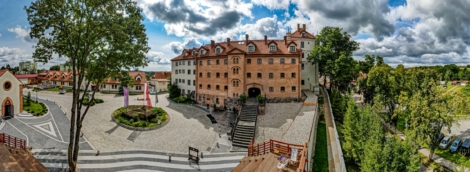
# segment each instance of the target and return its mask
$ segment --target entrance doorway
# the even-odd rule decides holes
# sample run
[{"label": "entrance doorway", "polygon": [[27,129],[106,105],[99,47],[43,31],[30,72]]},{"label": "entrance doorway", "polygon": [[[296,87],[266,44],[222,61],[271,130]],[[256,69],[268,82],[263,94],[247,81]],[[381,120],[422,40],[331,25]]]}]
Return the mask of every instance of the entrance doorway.
[{"label": "entrance doorway", "polygon": [[3,116],[1,116],[5,119],[13,118],[14,116],[14,108],[13,103],[8,97],[7,100],[4,101],[2,109],[3,113]]},{"label": "entrance doorway", "polygon": [[251,97],[255,97],[259,95],[260,93],[261,95],[261,92],[259,88],[250,88],[248,91],[248,96]]}]

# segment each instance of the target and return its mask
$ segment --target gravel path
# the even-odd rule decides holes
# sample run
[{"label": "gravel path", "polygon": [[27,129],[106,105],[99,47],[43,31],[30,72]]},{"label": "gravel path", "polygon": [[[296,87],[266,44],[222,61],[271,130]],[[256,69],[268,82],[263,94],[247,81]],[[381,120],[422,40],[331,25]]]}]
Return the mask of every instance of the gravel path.
[{"label": "gravel path", "polygon": [[[156,130],[141,132],[134,141],[126,140],[133,131],[117,126],[117,124],[111,121],[111,114],[118,108],[123,106],[123,97],[112,94],[103,94],[97,93],[96,97],[104,100],[105,102],[94,106],[90,108],[83,124],[83,133],[90,143],[95,149],[107,151],[136,150],[154,150],[178,153],[187,153],[188,146],[197,148],[202,151],[206,151],[208,147],[213,147],[217,138],[215,127],[205,115],[203,111],[194,107],[190,109],[186,106],[171,104],[166,98],[168,94],[158,95],[159,102],[157,106],[162,108],[168,113],[170,120],[165,126]],[[38,93],[39,98],[48,99],[54,101],[63,108],[65,112],[69,113],[71,108],[71,92],[63,95],[53,92],[47,92],[43,91]],[[129,97],[129,104],[143,105],[144,101],[137,101],[137,97],[142,97],[142,95]],[[155,96],[151,96],[152,103],[155,103]],[[23,92],[27,93],[28,89]]]}]

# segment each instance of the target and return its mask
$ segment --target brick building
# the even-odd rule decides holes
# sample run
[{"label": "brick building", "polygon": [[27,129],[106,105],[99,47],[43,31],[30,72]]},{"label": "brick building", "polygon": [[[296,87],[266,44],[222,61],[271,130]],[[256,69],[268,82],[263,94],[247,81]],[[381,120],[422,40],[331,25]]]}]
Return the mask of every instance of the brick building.
[{"label": "brick building", "polygon": [[228,38],[226,42],[215,43],[214,41],[199,48],[194,48],[190,50],[184,50],[182,54],[172,60],[173,61],[180,59],[194,59],[196,62],[196,73],[195,77],[196,83],[196,102],[206,104],[215,104],[219,107],[225,106],[230,107],[239,96],[244,93],[251,97],[255,97],[260,94],[269,98],[301,98],[301,50],[299,47],[299,42],[292,40],[287,40],[287,36],[282,40],[268,40],[266,35],[263,40],[250,40],[247,34],[245,41],[232,41]]}]

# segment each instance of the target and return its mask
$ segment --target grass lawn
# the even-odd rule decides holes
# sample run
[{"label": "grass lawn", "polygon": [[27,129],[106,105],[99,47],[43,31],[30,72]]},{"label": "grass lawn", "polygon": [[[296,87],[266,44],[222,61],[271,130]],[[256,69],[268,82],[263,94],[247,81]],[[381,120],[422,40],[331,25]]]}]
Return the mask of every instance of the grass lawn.
[{"label": "grass lawn", "polygon": [[442,150],[438,148],[438,149],[435,150],[435,154],[443,158],[455,163],[463,166],[468,167],[470,168],[470,157],[466,157],[464,159],[460,153],[460,148],[458,153],[453,154],[449,152],[449,149]]},{"label": "grass lawn", "polygon": [[33,101],[31,101],[31,105],[29,106],[26,105],[26,101],[24,98],[23,103],[23,109],[34,115],[36,114],[40,114],[44,112],[44,110],[46,113],[47,111],[47,110],[45,111],[45,110],[43,106],[41,104],[37,103],[36,103]]},{"label": "grass lawn", "polygon": [[[45,89],[45,91],[49,91],[60,92],[61,89],[59,88],[48,88],[50,89]],[[69,93],[72,92],[72,89],[68,88],[64,88],[67,90],[65,91]]]},{"label": "grass lawn", "polygon": [[326,128],[326,124],[322,123],[318,123],[317,130],[317,135],[316,139],[315,152],[313,164],[313,171],[316,172],[327,172],[329,171],[328,162],[328,154],[327,141]]}]

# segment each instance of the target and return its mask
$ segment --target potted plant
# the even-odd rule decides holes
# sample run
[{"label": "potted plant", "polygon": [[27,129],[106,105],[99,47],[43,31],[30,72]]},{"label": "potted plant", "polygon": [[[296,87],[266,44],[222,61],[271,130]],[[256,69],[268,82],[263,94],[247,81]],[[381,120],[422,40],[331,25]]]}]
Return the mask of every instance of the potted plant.
[{"label": "potted plant", "polygon": [[241,104],[245,104],[247,99],[248,99],[248,96],[246,94],[242,93],[239,97],[241,102]]},{"label": "potted plant", "polygon": [[259,104],[264,104],[264,100],[266,100],[264,98],[260,93],[256,98]]}]

